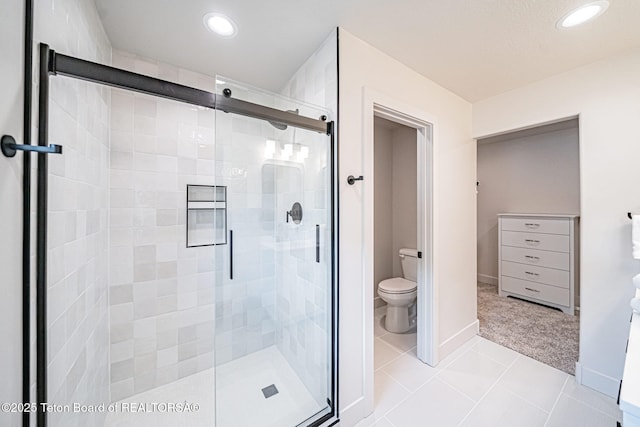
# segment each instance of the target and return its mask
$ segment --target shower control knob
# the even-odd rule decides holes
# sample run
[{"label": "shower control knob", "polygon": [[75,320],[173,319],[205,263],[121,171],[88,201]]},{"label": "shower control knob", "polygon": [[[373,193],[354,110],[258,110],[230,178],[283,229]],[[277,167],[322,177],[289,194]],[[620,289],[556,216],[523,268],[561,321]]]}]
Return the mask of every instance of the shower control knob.
[{"label": "shower control knob", "polygon": [[232,93],[231,89],[227,88],[226,88],[222,90],[223,95],[227,98],[230,98],[232,94]]}]

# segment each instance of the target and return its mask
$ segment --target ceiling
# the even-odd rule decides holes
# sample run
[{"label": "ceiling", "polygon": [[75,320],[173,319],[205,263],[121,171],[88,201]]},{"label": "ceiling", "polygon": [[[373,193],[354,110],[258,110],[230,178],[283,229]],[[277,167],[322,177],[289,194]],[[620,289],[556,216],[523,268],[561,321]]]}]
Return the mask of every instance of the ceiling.
[{"label": "ceiling", "polygon": [[[589,0],[393,0],[327,0],[320,2],[308,0],[94,0],[114,48],[128,51],[211,75],[220,74],[277,92],[335,27],[339,26],[469,101],[474,102],[618,53],[640,46],[640,0],[612,0],[608,11],[596,20],[571,29],[556,30],[556,21],[566,13]],[[203,27],[203,16],[208,12],[224,13],[235,21],[239,30],[233,39],[221,39]]]}]

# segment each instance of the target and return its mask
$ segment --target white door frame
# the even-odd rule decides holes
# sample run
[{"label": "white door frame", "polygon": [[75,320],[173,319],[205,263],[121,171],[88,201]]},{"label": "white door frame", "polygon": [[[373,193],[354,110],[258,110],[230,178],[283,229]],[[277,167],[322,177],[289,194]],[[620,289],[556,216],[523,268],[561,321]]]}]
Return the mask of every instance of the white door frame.
[{"label": "white door frame", "polygon": [[374,200],[374,116],[383,118],[416,129],[417,137],[417,170],[418,180],[417,191],[418,201],[417,206],[418,230],[417,249],[422,252],[422,260],[418,264],[417,329],[417,353],[420,360],[434,367],[439,362],[438,351],[438,296],[437,275],[434,250],[437,235],[435,202],[436,198],[436,165],[434,161],[436,150],[436,123],[432,116],[415,107],[365,87],[363,91],[363,147],[364,201],[363,205],[364,289],[364,371],[365,405],[371,413],[373,409],[374,373],[373,363],[374,347]]}]

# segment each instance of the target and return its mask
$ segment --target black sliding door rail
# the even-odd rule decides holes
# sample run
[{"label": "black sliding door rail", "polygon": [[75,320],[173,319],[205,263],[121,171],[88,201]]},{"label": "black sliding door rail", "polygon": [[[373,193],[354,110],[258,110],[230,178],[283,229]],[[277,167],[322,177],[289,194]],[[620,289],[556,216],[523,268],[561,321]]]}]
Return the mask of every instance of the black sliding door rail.
[{"label": "black sliding door rail", "polygon": [[202,90],[147,76],[140,74],[60,54],[50,49],[49,62],[49,72],[53,74],[76,78],[110,86],[156,96],[222,111],[293,126],[313,131],[329,134],[330,129],[326,121],[326,117],[315,119],[233,98],[230,90],[225,88],[224,95],[219,95]]}]

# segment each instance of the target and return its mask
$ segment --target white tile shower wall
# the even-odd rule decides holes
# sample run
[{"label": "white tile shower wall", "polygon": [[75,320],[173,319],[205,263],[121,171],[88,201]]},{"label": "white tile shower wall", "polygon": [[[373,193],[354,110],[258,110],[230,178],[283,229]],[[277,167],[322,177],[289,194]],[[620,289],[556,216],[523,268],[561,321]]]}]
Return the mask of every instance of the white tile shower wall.
[{"label": "white tile shower wall", "polygon": [[[186,184],[214,185],[214,111],[155,97],[114,89],[112,93],[110,189],[110,238],[111,400],[119,400],[213,367],[214,335],[214,246],[192,248],[186,248]],[[210,91],[214,91],[215,79],[172,66],[114,50],[113,59],[114,66]]]},{"label": "white tile shower wall", "polygon": [[[233,280],[230,276],[229,245],[216,247],[216,270],[218,275],[216,285],[216,364],[220,365],[275,344],[275,326],[274,309],[275,303],[274,280],[275,263],[274,230],[275,224],[274,171],[265,164],[264,152],[265,140],[274,137],[276,130],[264,121],[219,113],[216,122],[216,182],[227,187],[227,213],[228,229],[233,231]],[[239,91],[234,87],[234,96],[239,96]]]},{"label": "white tile shower wall", "polygon": [[[277,299],[278,326],[276,336],[277,346],[318,402],[323,404],[328,396],[327,379],[330,374],[328,360],[330,356],[330,299],[331,273],[330,269],[331,249],[330,230],[326,227],[331,208],[331,194],[329,170],[330,154],[328,150],[328,137],[316,134],[312,141],[309,158],[316,161],[304,164],[303,206],[307,207],[304,220],[313,226],[301,229],[285,225],[277,228],[277,241],[289,242],[289,247],[283,247],[278,255]],[[328,110],[329,120],[337,120],[337,31],[334,31],[292,77],[280,93],[291,98],[320,106]],[[315,224],[321,224],[321,263],[315,263]],[[289,203],[291,195],[286,192],[280,196],[283,202]]]},{"label": "white tile shower wall", "polygon": [[[109,125],[110,91],[104,87],[64,77],[50,77],[49,141],[64,146],[63,156],[49,156],[48,281],[48,402],[61,405],[77,403],[94,405],[109,402],[108,274],[108,195]],[[58,52],[105,64],[111,63],[111,47],[92,1],[46,0],[37,3],[34,26],[36,42],[47,43]],[[53,426],[77,426],[102,425],[106,414],[88,413],[49,413],[49,424]]]}]

